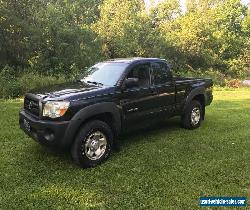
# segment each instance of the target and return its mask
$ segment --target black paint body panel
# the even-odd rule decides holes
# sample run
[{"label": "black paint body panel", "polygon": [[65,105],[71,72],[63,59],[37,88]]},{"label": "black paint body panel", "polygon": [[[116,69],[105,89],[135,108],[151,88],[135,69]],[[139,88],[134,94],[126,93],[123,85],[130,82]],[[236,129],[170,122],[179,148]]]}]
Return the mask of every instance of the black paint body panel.
[{"label": "black paint body panel", "polygon": [[[114,131],[117,135],[130,126],[144,122],[145,120],[165,118],[183,114],[187,105],[194,97],[199,96],[204,97],[204,106],[208,105],[213,101],[212,90],[212,79],[201,79],[189,78],[171,77],[167,83],[160,85],[151,84],[148,88],[138,88],[128,89],[124,88],[124,79],[133,66],[139,63],[161,62],[167,63],[165,60],[157,59],[151,59],[131,59],[126,62],[130,62],[120,79],[115,86],[102,86],[85,84],[84,82],[79,81],[52,86],[39,90],[34,90],[24,96],[31,100],[35,100],[39,102],[40,112],[36,115],[32,114],[29,110],[22,109],[20,112],[20,127],[29,135],[43,144],[51,146],[62,147],[67,147],[71,145],[77,132],[82,124],[92,117],[102,114],[108,114],[112,120],[111,125]],[[48,101],[65,101],[70,101],[70,106],[66,113],[63,117],[55,119],[46,118],[42,116],[42,111],[44,104]],[[36,134],[26,130],[24,124],[24,119],[30,123],[31,129],[35,130]],[[49,139],[49,135],[54,136]]]}]

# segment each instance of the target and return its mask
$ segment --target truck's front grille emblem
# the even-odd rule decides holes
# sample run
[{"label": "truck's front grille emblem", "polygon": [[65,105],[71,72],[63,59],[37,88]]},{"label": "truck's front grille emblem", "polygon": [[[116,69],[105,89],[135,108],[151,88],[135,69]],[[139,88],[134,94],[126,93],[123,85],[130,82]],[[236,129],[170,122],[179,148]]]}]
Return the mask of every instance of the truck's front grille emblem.
[{"label": "truck's front grille emblem", "polygon": [[26,96],[24,100],[24,109],[33,114],[37,116],[39,116],[39,101],[38,101],[34,99],[32,99]]}]

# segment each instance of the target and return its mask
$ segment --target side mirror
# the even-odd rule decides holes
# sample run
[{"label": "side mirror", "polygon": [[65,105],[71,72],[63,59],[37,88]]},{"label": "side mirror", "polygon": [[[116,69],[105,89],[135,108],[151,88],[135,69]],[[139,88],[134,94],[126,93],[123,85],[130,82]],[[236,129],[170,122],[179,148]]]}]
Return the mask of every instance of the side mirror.
[{"label": "side mirror", "polygon": [[137,87],[138,85],[138,80],[139,82],[138,78],[127,78],[125,81],[125,87],[130,88]]}]

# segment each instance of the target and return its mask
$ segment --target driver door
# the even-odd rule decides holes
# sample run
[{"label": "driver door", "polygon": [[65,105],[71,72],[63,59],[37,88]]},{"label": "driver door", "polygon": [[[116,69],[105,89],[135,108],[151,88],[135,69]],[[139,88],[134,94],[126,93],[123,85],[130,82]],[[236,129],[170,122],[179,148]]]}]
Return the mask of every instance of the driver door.
[{"label": "driver door", "polygon": [[137,122],[140,123],[145,120],[150,118],[154,115],[155,109],[155,97],[157,97],[156,89],[152,86],[151,81],[151,67],[149,62],[147,62],[138,64],[131,69],[126,78],[138,78],[138,85],[134,87],[127,88],[127,87],[123,90],[122,97],[120,101],[124,115],[124,120],[125,126],[130,126]]}]

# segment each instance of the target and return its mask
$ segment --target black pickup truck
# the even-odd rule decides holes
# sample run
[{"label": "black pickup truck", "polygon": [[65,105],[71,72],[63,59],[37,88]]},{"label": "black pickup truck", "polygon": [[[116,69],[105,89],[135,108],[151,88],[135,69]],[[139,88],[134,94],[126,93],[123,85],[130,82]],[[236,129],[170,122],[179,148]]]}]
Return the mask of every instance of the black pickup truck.
[{"label": "black pickup truck", "polygon": [[40,143],[47,146],[59,148],[70,148],[73,160],[82,167],[93,167],[107,159],[114,148],[119,148],[119,144],[118,137],[120,133],[129,128],[142,123],[147,120],[167,118],[172,117],[177,115],[181,116],[181,123],[184,128],[190,129],[194,129],[199,127],[205,115],[205,106],[210,104],[213,98],[212,93],[212,88],[213,84],[211,79],[185,78],[173,77],[168,64],[165,60],[154,58],[131,58],[129,59],[116,59],[98,63],[87,70],[78,81],[49,87],[43,90],[35,90],[25,95],[24,102],[24,107],[21,109],[19,122],[22,129],[31,137]]}]

